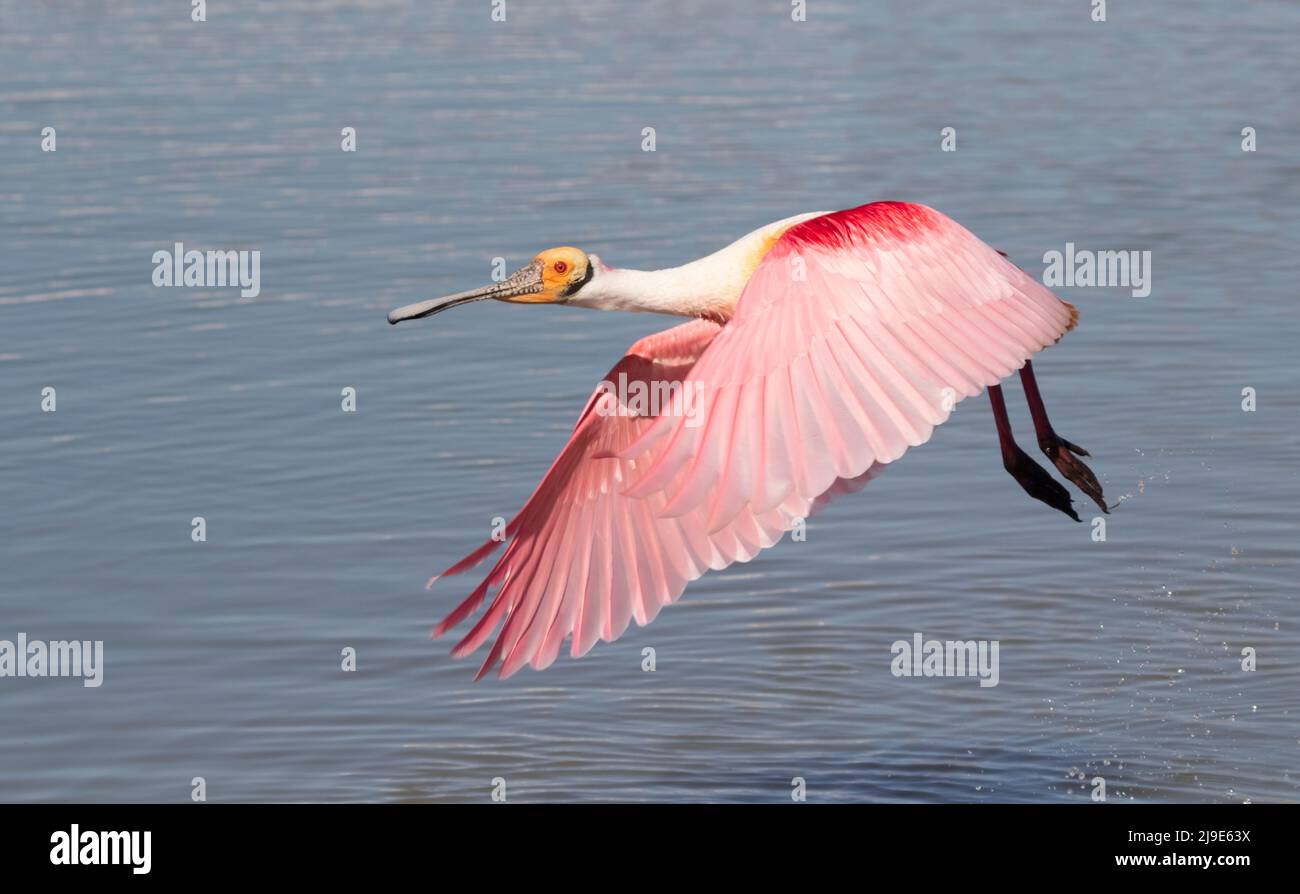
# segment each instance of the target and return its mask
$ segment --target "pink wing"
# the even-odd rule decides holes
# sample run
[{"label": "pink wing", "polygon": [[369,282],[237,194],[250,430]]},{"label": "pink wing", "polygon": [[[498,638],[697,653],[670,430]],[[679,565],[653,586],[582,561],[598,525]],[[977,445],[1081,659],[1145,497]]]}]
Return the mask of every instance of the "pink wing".
[{"label": "pink wing", "polygon": [[[481,678],[501,659],[501,677],[508,677],[527,663],[540,670],[554,661],[566,637],[570,637],[573,657],[584,655],[599,638],[611,642],[623,633],[632,619],[643,626],[705,571],[748,560],[778,540],[794,523],[822,505],[793,496],[761,513],[739,510],[727,524],[710,530],[703,512],[685,512],[673,518],[662,517],[665,501],[661,494],[632,500],[621,493],[644,462],[615,456],[655,421],[649,415],[620,415],[614,396],[597,387],[576,425],[572,436],[519,514],[506,527],[507,548],[483,582],[433,632],[438,637],[474,612],[494,586],[500,588],[486,612],[452,651],[457,658],[477,650],[504,620],[501,632],[477,676]],[[638,341],[607,376],[605,382],[640,382],[657,386],[682,381],[721,329],[717,323],[695,320]],[[445,572],[444,577],[476,566],[502,544],[491,540]],[[837,482],[827,495],[861,488],[874,472],[866,469],[852,481]]]},{"label": "pink wing", "polygon": [[1001,380],[1074,326],[1078,313],[951,219],[925,206],[884,201],[810,219],[787,230],[762,260],[741,295],[734,317],[709,345],[689,374],[704,386],[704,424],[691,428],[668,416],[653,422],[619,457],[643,457],[628,496],[665,498],[664,517],[706,513],[708,530],[723,530],[733,519],[762,514],[792,499],[808,502],[829,489],[837,478],[852,478],[875,465],[888,463],[927,440],[957,401]]}]

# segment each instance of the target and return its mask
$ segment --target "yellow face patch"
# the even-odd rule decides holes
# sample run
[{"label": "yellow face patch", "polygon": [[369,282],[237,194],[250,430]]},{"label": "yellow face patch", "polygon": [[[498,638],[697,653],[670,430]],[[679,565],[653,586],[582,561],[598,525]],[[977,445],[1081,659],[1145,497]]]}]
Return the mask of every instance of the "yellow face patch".
[{"label": "yellow face patch", "polygon": [[585,281],[588,275],[589,261],[585,252],[575,247],[565,246],[545,250],[536,256],[533,263],[539,266],[543,288],[537,293],[518,296],[510,300],[526,303],[548,303],[560,301],[575,287]]}]

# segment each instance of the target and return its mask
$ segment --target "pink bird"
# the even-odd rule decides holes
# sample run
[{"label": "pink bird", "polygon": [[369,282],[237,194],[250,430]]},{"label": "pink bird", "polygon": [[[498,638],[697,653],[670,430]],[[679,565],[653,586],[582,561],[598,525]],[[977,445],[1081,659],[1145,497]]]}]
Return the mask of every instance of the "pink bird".
[{"label": "pink bird", "polygon": [[764,226],[717,252],[679,267],[655,271],[619,270],[572,246],[548,249],[501,283],[394,310],[389,323],[422,317],[480,299],[663,313],[692,319],[635,343],[592,394],[567,443],[501,539],[491,539],[443,573],[448,576],[475,567],[504,545],[504,552],[478,587],[435,628],[437,638],[488,602],[487,609],[451,652],[456,658],[474,652],[501,627],[476,679],[500,663],[500,676],[552,664],[567,638],[574,658],[623,634],[632,619],[645,626],[703,572],[750,560],[835,495],[858,490],[885,466],[927,440],[959,400],[988,389],[1005,468],[1031,496],[1077,519],[1068,491],[1014,442],[999,382],[1019,369],[1039,445],[1061,473],[1106,511],[1102,487],[1080,457],[1089,453],[1054,433],[1028,359],[1075,327],[1079,313],[956,222],[925,205],[879,201],[843,211],[802,214]]}]

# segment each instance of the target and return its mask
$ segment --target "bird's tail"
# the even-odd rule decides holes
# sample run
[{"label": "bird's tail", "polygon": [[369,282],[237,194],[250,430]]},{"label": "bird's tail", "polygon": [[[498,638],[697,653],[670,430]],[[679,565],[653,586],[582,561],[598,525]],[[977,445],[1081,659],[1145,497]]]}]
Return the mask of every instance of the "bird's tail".
[{"label": "bird's tail", "polygon": [[1075,306],[1062,300],[1062,303],[1068,308],[1070,317],[1065,331],[1068,332],[1074,329],[1077,325],[1079,318],[1079,311]]}]

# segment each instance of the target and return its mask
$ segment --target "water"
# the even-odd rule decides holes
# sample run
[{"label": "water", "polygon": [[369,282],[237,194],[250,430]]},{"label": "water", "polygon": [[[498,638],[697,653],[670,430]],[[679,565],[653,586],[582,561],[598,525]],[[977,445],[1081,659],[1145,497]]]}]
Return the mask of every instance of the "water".
[{"label": "water", "polygon": [[[183,802],[201,775],[211,801],[484,800],[500,776],[511,800],[788,800],[792,776],[806,778],[810,800],[1086,801],[1099,775],[1111,800],[1300,801],[1296,609],[1298,195],[1295,6],[1281,2],[1111,10],[1107,24],[1089,22],[1087,4],[813,3],[803,24],[782,3],[509,4],[507,24],[490,22],[490,4],[229,2],[192,24],[185,4],[0,3],[0,638],[103,639],[107,664],[100,689],[64,679],[0,679],[0,799]],[[482,684],[427,631],[474,583],[466,577],[425,593],[424,578],[466,552],[525,498],[558,449],[591,387],[630,342],[673,321],[643,316],[482,304],[394,329],[383,321],[388,308],[487,281],[496,255],[515,265],[547,245],[579,244],[618,266],[656,268],[701,255],[772,219],[888,197],[936,205],[1037,274],[1043,252],[1065,246],[1152,250],[1155,291],[1143,300],[1116,289],[1059,289],[1082,313],[1082,325],[1036,365],[1057,428],[1091,450],[1115,510],[1104,542],[1023,495],[1001,468],[986,399],[966,402],[928,444],[753,563],[706,576],[653,624],[579,660]],[[1001,682],[895,679],[889,644],[914,633],[1001,641]],[[174,244],[262,251],[262,292],[153,288],[151,254]],[[1018,385],[1007,386],[1015,425],[1032,446]],[[942,127],[957,128],[958,152],[939,152]],[[356,127],[358,152],[340,152],[342,127]],[[39,151],[44,126],[57,127],[57,153]],[[1242,127],[1257,128],[1258,152],[1241,152]],[[208,542],[192,543],[190,520],[206,517]],[[57,388],[57,413],[39,411],[44,387]],[[358,412],[340,411],[342,388],[357,389]],[[357,650],[358,672],[340,671],[342,648]],[[1244,647],[1258,650],[1258,671],[1240,670]],[[640,151],[645,126],[656,127],[657,152]],[[657,672],[641,672],[644,647],[657,649]],[[1244,387],[1257,389],[1258,411],[1241,411]]]}]

